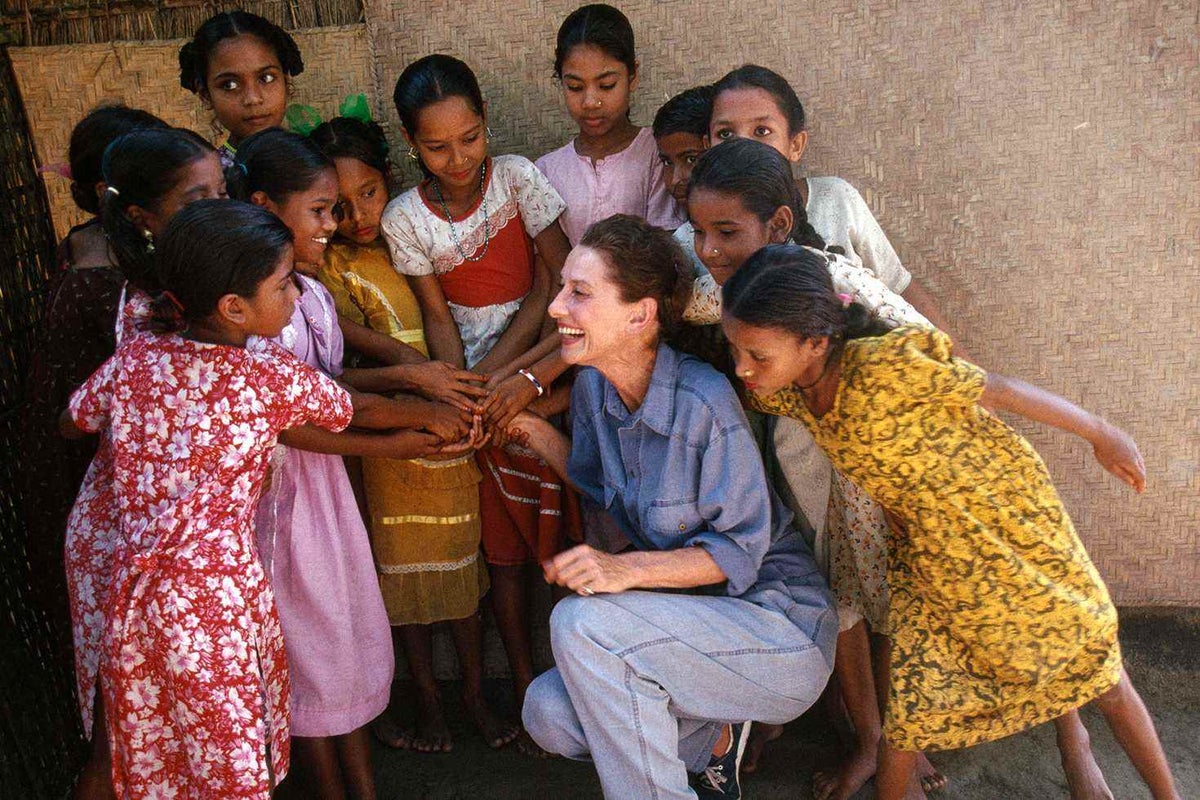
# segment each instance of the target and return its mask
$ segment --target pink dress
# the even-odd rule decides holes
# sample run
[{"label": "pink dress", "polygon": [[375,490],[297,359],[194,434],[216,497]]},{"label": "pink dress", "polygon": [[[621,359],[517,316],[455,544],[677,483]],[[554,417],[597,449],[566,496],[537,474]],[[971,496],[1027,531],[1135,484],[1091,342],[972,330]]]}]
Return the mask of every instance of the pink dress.
[{"label": "pink dress", "polygon": [[[190,341],[175,335],[144,335],[129,339],[71,398],[70,413],[81,430],[109,432],[112,496],[115,500],[117,533],[111,540],[111,580],[101,613],[105,621],[100,676],[112,746],[114,790],[122,798],[179,797],[268,798],[273,779],[281,779],[288,769],[287,670],[272,596],[254,547],[251,522],[270,454],[279,430],[310,422],[336,431],[346,426],[353,414],[349,398],[336,384],[273,346],[262,351]],[[94,528],[107,529],[109,509],[101,504]]]},{"label": "pink dress", "polygon": [[651,128],[642,128],[634,139],[624,150],[593,162],[576,151],[574,138],[562,147],[539,158],[535,163],[566,203],[566,210],[558,219],[572,246],[576,245],[588,227],[595,222],[619,213],[642,217],[654,225],[672,231],[685,222],[685,216],[665,186],[662,166]]},{"label": "pink dress", "polygon": [[[320,737],[347,734],[372,720],[386,708],[395,667],[390,625],[379,586],[368,535],[341,457],[302,451],[278,445],[273,456],[271,481],[258,507],[256,526],[260,554],[274,591],[282,625],[292,685],[291,730],[294,736]],[[342,373],[343,342],[332,297],[319,282],[300,275],[303,290],[291,321],[276,341],[307,364],[333,377]]]}]

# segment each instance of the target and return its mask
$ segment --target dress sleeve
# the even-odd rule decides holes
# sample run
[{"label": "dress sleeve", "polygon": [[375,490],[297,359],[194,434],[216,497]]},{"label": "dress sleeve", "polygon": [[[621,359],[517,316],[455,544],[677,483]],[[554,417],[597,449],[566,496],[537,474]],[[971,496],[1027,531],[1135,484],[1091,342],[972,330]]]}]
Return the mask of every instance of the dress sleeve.
[{"label": "dress sleeve", "polygon": [[829,269],[836,292],[848,294],[879,317],[903,325],[913,324],[931,326],[928,320],[901,296],[892,290],[870,270],[850,258],[829,253],[830,262]]},{"label": "dress sleeve", "polygon": [[986,381],[986,372],[976,365],[951,355],[952,342],[948,335],[935,328],[910,326],[898,329],[880,338],[876,344],[875,367],[867,371],[875,384],[874,391],[869,385],[863,388],[881,398],[893,397],[892,402],[933,403],[962,406],[976,405],[981,398]]},{"label": "dress sleeve", "polygon": [[81,430],[91,433],[96,433],[108,427],[111,417],[112,405],[115,392],[115,383],[121,357],[120,350],[101,365],[71,396],[68,407],[71,418]]},{"label": "dress sleeve", "polygon": [[273,346],[264,355],[277,366],[275,378],[282,382],[283,391],[279,394],[283,400],[275,421],[278,430],[310,423],[319,427],[336,432],[343,430],[350,424],[354,412],[349,393],[329,377],[309,366],[281,347]]},{"label": "dress sleeve", "polygon": [[434,274],[434,265],[430,254],[422,244],[418,237],[412,209],[408,208],[408,198],[404,195],[392,201],[386,209],[381,221],[381,227],[390,255],[393,268],[400,274],[416,276]]},{"label": "dress sleeve", "polygon": [[849,237],[864,266],[874,272],[876,276],[894,292],[898,294],[904,292],[911,280],[911,275],[903,265],[889,240],[860,193],[850,183],[838,179],[835,189],[838,202],[844,205],[850,230]]},{"label": "dress sleeve", "polygon": [[511,191],[515,197],[526,232],[531,238],[535,237],[557,220],[566,209],[566,204],[545,175],[531,162],[523,157],[513,156],[503,160],[497,169],[503,168]]},{"label": "dress sleeve", "polygon": [[701,461],[697,509],[707,524],[688,541],[688,545],[702,547],[709,553],[726,576],[728,595],[741,595],[755,583],[763,559],[770,545],[772,523],[770,497],[762,461],[748,426],[742,419],[722,429],[715,426]]}]

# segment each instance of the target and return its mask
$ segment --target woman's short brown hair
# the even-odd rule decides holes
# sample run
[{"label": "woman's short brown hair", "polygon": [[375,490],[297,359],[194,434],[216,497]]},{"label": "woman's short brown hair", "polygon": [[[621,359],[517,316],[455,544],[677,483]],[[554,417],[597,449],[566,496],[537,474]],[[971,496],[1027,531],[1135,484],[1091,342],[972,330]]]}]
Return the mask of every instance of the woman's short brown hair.
[{"label": "woman's short brown hair", "polygon": [[640,217],[618,214],[597,222],[587,229],[579,244],[602,253],[609,267],[609,276],[619,288],[622,301],[630,303],[649,297],[657,301],[661,336],[671,336],[681,324],[683,311],[691,298],[694,276],[690,261],[670,232],[652,225]]}]

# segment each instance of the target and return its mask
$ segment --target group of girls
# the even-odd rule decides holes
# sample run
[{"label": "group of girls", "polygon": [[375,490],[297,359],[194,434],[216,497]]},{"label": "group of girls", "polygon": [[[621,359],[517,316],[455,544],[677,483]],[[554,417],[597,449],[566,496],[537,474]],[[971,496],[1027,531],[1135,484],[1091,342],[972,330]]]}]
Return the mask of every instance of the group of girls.
[{"label": "group of girls", "polygon": [[[1107,791],[1074,708],[1095,698],[1157,797],[1173,797],[1170,774],[1146,712],[1121,671],[1112,606],[1072,533],[1044,557],[1083,601],[1057,597],[1078,629],[1107,644],[1099,660],[1039,701],[1038,676],[1018,669],[980,678],[980,622],[964,615],[964,651],[925,650],[931,611],[905,582],[902,609],[888,593],[889,577],[919,569],[905,546],[891,493],[825,436],[795,403],[778,404],[747,364],[767,364],[756,339],[734,336],[733,358],[722,329],[721,291],[765,245],[790,242],[820,253],[822,273],[849,306],[896,324],[945,327],[935,303],[903,266],[858,192],[839,178],[791,178],[807,143],[803,107],[786,80],[767,69],[748,65],[668,101],[649,130],[632,124],[628,109],[639,78],[631,24],[615,7],[590,4],[570,14],[559,30],[554,67],[579,135],[538,161],[489,153],[489,108],[467,63],[443,54],[418,59],[399,75],[393,98],[421,182],[392,199],[390,150],[377,123],[356,116],[332,118],[306,136],[281,130],[291,79],[304,70],[302,54],[286,31],[255,15],[236,11],[211,17],[180,52],[181,83],[211,109],[228,136],[218,149],[143,112],[118,107],[94,111],[76,127],[71,152],[74,197],[97,219],[72,231],[63,244],[34,385],[40,432],[61,412],[64,433],[98,433],[47,479],[46,531],[63,526],[81,714],[96,744],[76,794],[81,797],[266,796],[290,773],[279,794],[374,797],[368,730],[390,746],[442,753],[453,746],[434,675],[430,625],[448,621],[461,668],[463,703],[488,744],[540,752],[517,725],[494,713],[483,697],[481,600],[488,597],[509,661],[518,708],[534,676],[528,592],[538,565],[571,544],[610,534],[602,514],[585,507],[512,426],[522,412],[555,419],[569,408],[570,377],[546,314],[565,256],[590,224],[618,212],[670,228],[694,258],[696,283],[682,346],[745,384],[747,402],[772,413],[762,449],[784,495],[815,532],[843,618],[835,674],[855,734],[848,758],[817,775],[817,796],[848,798],[884,764],[880,795],[919,797],[945,782],[917,750],[964,746],[1054,718],[1073,797],[1100,797]],[[391,705],[394,632],[416,687],[416,726],[408,728]],[[1142,479],[1133,443],[1105,427],[1108,462],[1139,489]],[[741,302],[782,314],[768,284],[748,277]],[[1007,692],[1022,684],[1020,711],[989,716],[984,695]],[[955,551],[965,568],[999,555],[970,538],[977,551]],[[744,327],[801,331],[786,321],[748,316]],[[779,729],[758,725],[747,768]],[[805,364],[804,377],[826,391],[834,371]],[[946,693],[966,668],[979,683],[964,694]],[[83,484],[68,516],[63,487]],[[928,706],[937,709],[937,731],[920,727]],[[1009,628],[1005,607],[988,624]]]}]

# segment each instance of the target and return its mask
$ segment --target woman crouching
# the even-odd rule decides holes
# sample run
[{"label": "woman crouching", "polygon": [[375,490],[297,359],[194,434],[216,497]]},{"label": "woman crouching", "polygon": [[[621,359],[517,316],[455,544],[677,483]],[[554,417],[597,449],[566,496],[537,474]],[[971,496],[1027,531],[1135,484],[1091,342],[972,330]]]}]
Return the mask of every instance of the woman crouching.
[{"label": "woman crouching", "polygon": [[705,363],[676,351],[662,341],[678,324],[692,285],[692,267],[669,234],[631,216],[615,216],[591,226],[561,271],[564,285],[548,311],[558,322],[563,359],[581,368],[573,387],[571,441],[542,420],[525,413],[514,424],[532,447],[576,486],[585,499],[606,509],[630,546],[612,554],[582,544],[543,564],[547,580],[576,592],[559,603],[551,617],[551,639],[557,667],[539,677],[530,688],[523,710],[525,726],[540,746],[554,753],[595,762],[606,797],[740,797],[736,767],[750,719],[782,723],[797,717],[817,699],[831,672],[837,628],[836,611],[806,543],[791,526],[791,515],[772,493],[738,397],[726,379]]}]

